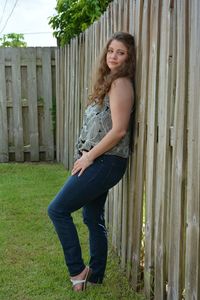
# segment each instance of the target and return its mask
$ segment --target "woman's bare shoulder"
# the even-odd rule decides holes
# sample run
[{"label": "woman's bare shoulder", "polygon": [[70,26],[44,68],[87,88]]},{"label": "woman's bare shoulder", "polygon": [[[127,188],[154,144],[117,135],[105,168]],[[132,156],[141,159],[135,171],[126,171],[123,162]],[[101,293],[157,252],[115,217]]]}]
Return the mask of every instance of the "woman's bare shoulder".
[{"label": "woman's bare shoulder", "polygon": [[115,93],[123,94],[129,96],[127,95],[131,96],[131,99],[133,96],[133,85],[130,79],[126,77],[119,77],[113,81],[112,86],[111,84],[110,94]]},{"label": "woman's bare shoulder", "polygon": [[112,86],[119,86],[123,85],[121,86],[126,85],[132,87],[133,85],[131,81],[128,77],[120,77],[118,78],[113,81]]}]

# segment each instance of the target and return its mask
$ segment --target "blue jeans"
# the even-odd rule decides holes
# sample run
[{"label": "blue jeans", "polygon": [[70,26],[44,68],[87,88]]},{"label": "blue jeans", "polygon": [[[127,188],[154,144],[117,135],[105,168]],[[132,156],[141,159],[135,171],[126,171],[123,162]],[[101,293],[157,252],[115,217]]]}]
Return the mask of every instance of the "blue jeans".
[{"label": "blue jeans", "polygon": [[71,213],[83,207],[83,219],[88,228],[89,232],[90,258],[89,266],[93,270],[89,281],[96,283],[102,283],[105,271],[107,258],[107,234],[104,217],[104,208],[107,195],[110,188],[117,184],[122,177],[126,169],[127,163],[127,159],[112,155],[102,155],[95,160],[93,164],[86,169],[81,176],[76,175],[68,177],[69,178],[55,198],[50,204],[48,208],[48,213],[54,225],[64,251],[65,261],[71,276],[76,276],[84,270],[85,266],[83,260],[77,231],[72,218]]}]

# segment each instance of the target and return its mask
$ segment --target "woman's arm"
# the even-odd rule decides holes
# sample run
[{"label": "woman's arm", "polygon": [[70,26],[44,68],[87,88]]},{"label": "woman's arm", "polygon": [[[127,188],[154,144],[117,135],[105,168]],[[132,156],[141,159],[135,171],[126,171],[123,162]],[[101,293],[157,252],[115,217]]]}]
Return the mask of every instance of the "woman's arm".
[{"label": "woman's arm", "polygon": [[112,122],[112,127],[110,131],[105,135],[101,141],[88,152],[84,152],[81,158],[76,161],[72,170],[72,175],[76,174],[78,171],[80,176],[86,168],[93,163],[96,158],[109,150],[115,146],[125,135],[127,131],[129,125],[130,115],[132,110],[133,104],[133,90],[132,85],[129,79],[125,78],[118,78],[113,82],[109,93],[111,114]]}]

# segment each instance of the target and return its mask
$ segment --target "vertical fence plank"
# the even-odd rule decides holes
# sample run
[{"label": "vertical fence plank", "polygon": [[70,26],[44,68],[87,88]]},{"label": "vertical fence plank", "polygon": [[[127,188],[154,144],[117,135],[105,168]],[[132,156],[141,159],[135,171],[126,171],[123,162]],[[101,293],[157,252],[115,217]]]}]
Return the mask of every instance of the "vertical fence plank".
[{"label": "vertical fence plank", "polygon": [[148,76],[149,80],[148,89],[148,96],[147,119],[147,126],[146,165],[146,184],[145,188],[146,192],[145,194],[146,198],[145,213],[145,268],[144,274],[145,294],[148,300],[152,297],[153,291],[154,260],[154,207],[155,191],[156,169],[155,161],[156,157],[156,142],[157,104],[157,77],[158,59],[159,39],[158,35],[159,19],[159,0],[151,2],[150,23],[150,36],[149,59],[149,71]]},{"label": "vertical fence plank", "polygon": [[21,66],[20,59],[20,49],[15,49],[15,53],[13,50],[11,54],[12,56],[12,95],[13,109],[14,131],[15,156],[15,160],[21,162],[19,161],[24,161],[24,154],[23,150],[24,150],[23,134],[22,113],[21,92],[21,71],[20,64]]},{"label": "vertical fence plank", "polygon": [[118,29],[118,25],[117,27],[118,21],[118,3],[115,1],[114,0],[112,7],[114,19],[113,17],[113,29],[115,33]]},{"label": "vertical fence plank", "polygon": [[88,77],[89,70],[88,65],[89,48],[89,39],[88,34],[89,36],[89,32],[90,31],[86,30],[85,33],[84,54],[85,52],[84,63],[84,95],[83,93],[85,103],[86,103],[88,95],[88,79],[87,81]]},{"label": "vertical fence plank", "polygon": [[135,10],[135,1],[130,0],[129,9],[129,32],[132,34],[134,34],[135,30],[135,16],[134,18]]},{"label": "vertical fence plank", "polygon": [[49,48],[43,48],[42,55],[42,66],[43,86],[44,107],[45,131],[45,143],[46,151],[45,156],[46,154],[46,160],[54,160],[54,148],[52,118],[52,113],[51,115],[52,109],[52,83],[51,62],[51,52]]},{"label": "vertical fence plank", "polygon": [[61,160],[61,151],[60,140],[61,140],[59,136],[60,134],[60,128],[63,128],[59,126],[57,121],[59,117],[60,113],[60,104],[58,99],[60,99],[60,91],[59,86],[60,78],[60,74],[62,71],[62,70],[59,65],[60,63],[60,51],[57,49],[55,53],[55,62],[57,67],[56,70],[56,160],[59,161]]},{"label": "vertical fence plank", "polygon": [[[168,176],[166,184],[167,186],[166,198],[169,199],[166,212],[166,221],[168,225],[168,229],[165,234],[166,246],[166,263],[167,283],[166,281],[167,294],[168,296],[169,290],[170,265],[169,261],[170,253],[171,231],[170,227],[171,221],[170,222],[171,214],[171,206],[173,206],[174,199],[171,195],[172,189],[172,183],[173,161],[174,134],[175,106],[176,89],[177,65],[177,32],[178,28],[177,19],[177,2],[173,3],[171,2],[169,7],[170,11],[170,35],[171,37],[168,62],[169,72],[171,78],[169,81],[168,87],[169,99],[168,98],[169,104],[169,125],[170,123],[169,132],[169,141],[170,151],[168,157]],[[181,272],[180,279],[181,283],[181,277],[183,277],[185,272]],[[182,142],[186,145],[186,141]],[[184,195],[182,199],[184,203]],[[184,271],[184,267],[182,264],[183,269]],[[184,148],[183,151],[184,153]]]},{"label": "vertical fence plank", "polygon": [[81,84],[80,89],[80,97],[79,101],[80,109],[80,127],[81,129],[83,118],[84,110],[86,99],[84,97],[85,93],[84,88],[84,61],[83,57],[85,57],[85,49],[84,45],[85,41],[85,36],[82,34],[81,33],[80,40],[80,49],[79,60],[81,71],[80,69],[81,78],[79,78]]},{"label": "vertical fence plank", "polygon": [[124,6],[123,19],[122,31],[128,32],[129,24],[129,0],[125,1],[127,2],[124,2]]},{"label": "vertical fence plank", "polygon": [[[70,79],[71,81],[70,74],[70,45],[67,45],[63,54],[64,66],[65,66],[64,71],[63,85],[64,93],[63,91],[64,105],[64,125],[63,123],[64,129],[64,137],[63,135],[64,144],[63,149],[64,147],[63,159],[65,167],[68,169],[70,168],[69,155],[70,148],[69,147],[70,138],[69,137],[70,133],[69,120],[70,110],[69,112],[70,102],[70,87],[69,89],[70,83]],[[65,82],[64,80],[65,78]]]},{"label": "vertical fence plank", "polygon": [[117,205],[117,223],[116,240],[116,248],[118,256],[121,256],[121,248],[122,230],[122,197],[123,193],[122,188],[122,179],[117,186],[118,186],[118,188],[117,193],[115,197],[116,197]]},{"label": "vertical fence plank", "polygon": [[119,217],[118,212],[119,214],[118,207],[118,192],[119,188],[117,184],[112,190],[113,194],[113,218],[112,235],[112,244],[116,252],[117,250],[117,235],[118,227]]},{"label": "vertical fence plank", "polygon": [[[128,212],[127,217],[128,217],[127,236],[127,245],[126,250],[127,254],[126,261],[126,273],[130,281],[132,278],[132,270],[134,262],[135,258],[134,260],[133,248],[135,238],[133,230],[134,224],[134,215],[135,211],[134,203],[133,199],[135,199],[135,189],[136,187],[134,183],[135,182],[136,174],[136,161],[137,157],[136,154],[137,146],[136,142],[137,136],[137,131],[135,131],[134,138],[134,151],[129,160],[128,171],[127,169],[129,179],[127,189],[128,187],[128,199],[127,208]],[[129,8],[129,32],[135,36],[135,34],[134,34],[136,30],[134,20],[135,22],[135,12],[136,10],[135,1],[130,1]],[[136,125],[135,128],[137,127]]]},{"label": "vertical fence plank", "polygon": [[7,116],[6,97],[6,91],[5,72],[5,58],[4,51],[3,47],[2,50],[0,47],[0,82],[1,86],[0,91],[0,162],[8,162],[9,158],[8,149],[8,135],[7,120]]},{"label": "vertical fence plank", "polygon": [[170,14],[168,2],[166,1],[161,3],[161,13],[160,36],[160,51],[159,72],[158,101],[158,136],[157,159],[157,167],[156,176],[160,179],[156,181],[155,215],[155,296],[155,300],[159,299],[160,300],[165,299],[166,295],[166,245],[165,241],[166,237],[166,223],[167,211],[169,200],[167,197],[168,193],[168,188],[167,184],[169,171],[169,132],[170,106],[169,95],[170,93],[169,88],[170,76],[168,63],[170,50]]},{"label": "vertical fence plank", "polygon": [[[138,280],[141,272],[140,267],[140,257],[141,235],[142,220],[143,208],[143,189],[144,163],[144,147],[145,115],[144,111],[145,111],[146,100],[144,95],[141,96],[142,92],[141,88],[142,60],[142,52],[140,47],[139,47],[142,43],[142,34],[145,34],[145,31],[142,32],[143,9],[143,4],[145,7],[145,3],[138,2],[136,7],[137,13],[138,23],[136,28],[135,37],[136,42],[138,46],[138,51],[136,57],[136,63],[138,67],[136,75],[136,97],[135,101],[137,106],[137,116],[136,116],[139,129],[138,131],[139,133],[137,139],[137,158],[135,182],[134,201],[133,230],[132,228],[134,238],[132,258],[132,283],[134,288],[137,289],[138,287]],[[143,91],[146,93],[146,90]]]},{"label": "vertical fence plank", "polygon": [[117,4],[118,10],[117,14],[118,12],[117,25],[117,31],[123,30],[123,19],[124,5],[124,1],[118,1]]},{"label": "vertical fence plank", "polygon": [[37,102],[36,70],[36,51],[34,48],[30,48],[28,52],[27,53],[27,66],[28,94],[28,105],[29,111],[28,109],[29,116],[30,146],[31,157],[31,161],[39,161],[39,142],[38,123]]},{"label": "vertical fence plank", "polygon": [[79,78],[81,70],[80,68],[79,51],[80,46],[78,37],[76,37],[76,45],[75,43],[76,51],[76,70],[75,87],[75,113],[76,115],[77,113],[78,117],[75,116],[75,141],[76,141],[79,134],[80,128],[80,92],[80,84],[81,86],[80,78]]},{"label": "vertical fence plank", "polygon": [[180,299],[181,297],[183,287],[181,282],[182,276],[180,276],[183,266],[181,265],[183,253],[183,242],[184,216],[183,212],[184,208],[183,194],[184,188],[184,162],[185,150],[184,143],[186,136],[186,126],[187,122],[186,117],[186,109],[187,105],[186,100],[186,61],[186,23],[186,1],[177,1],[177,71],[175,103],[174,122],[173,129],[174,127],[174,140],[177,142],[173,144],[172,163],[172,168],[171,179],[172,183],[171,188],[171,198],[170,217],[170,229],[169,236],[170,234],[169,247],[169,255],[168,290],[168,294],[167,296],[169,300],[173,300]]},{"label": "vertical fence plank", "polygon": [[127,172],[123,179],[123,183],[122,187],[123,191],[122,198],[122,221],[121,236],[122,234],[121,241],[121,266],[124,270],[126,266],[127,256],[127,247],[128,231],[127,233],[128,225],[128,188],[129,188]]},{"label": "vertical fence plank", "polygon": [[[126,272],[129,279],[131,280],[132,276],[132,268],[134,263],[133,248],[135,238],[133,230],[134,226],[134,219],[135,209],[134,205],[135,205],[134,201],[135,197],[135,191],[136,187],[134,183],[135,182],[136,174],[136,161],[137,157],[136,153],[137,147],[136,142],[135,142],[134,147],[134,151],[129,160],[128,171],[129,180],[128,201],[128,229],[127,250],[127,272]],[[134,136],[134,142],[137,138],[137,130]]]},{"label": "vertical fence plank", "polygon": [[199,98],[200,90],[200,62],[199,58],[200,42],[200,19],[199,21],[200,4],[198,0],[189,2],[190,17],[189,20],[190,31],[189,48],[190,57],[189,64],[189,83],[188,106],[188,156],[187,179],[188,177],[187,186],[187,211],[186,220],[187,224],[186,233],[186,274],[185,278],[186,300],[192,299],[197,300],[200,296],[200,279],[199,268],[200,260],[199,262],[200,242],[200,193],[200,162],[199,157],[200,131],[199,122],[200,104]]},{"label": "vertical fence plank", "polygon": [[[69,124],[70,128],[69,135],[70,138],[69,143],[70,143],[72,148],[74,144],[74,132],[75,134],[74,122],[75,114],[74,116],[75,110],[75,105],[74,92],[76,84],[75,79],[75,66],[71,64],[71,68],[70,83],[70,98],[69,102],[70,106],[70,114],[69,119],[70,123]],[[75,46],[75,39],[72,39],[71,42],[71,51],[70,58],[71,56],[71,61],[74,61],[75,57],[74,44]],[[71,170],[73,163],[73,151],[69,151],[69,166]]]},{"label": "vertical fence plank", "polygon": [[62,161],[64,160],[63,155],[64,148],[63,144],[64,136],[63,131],[64,129],[63,118],[64,106],[63,108],[64,102],[63,100],[64,96],[63,91],[64,71],[62,67],[63,57],[63,53],[64,49],[60,48],[56,50],[56,101],[56,157],[57,161]]}]

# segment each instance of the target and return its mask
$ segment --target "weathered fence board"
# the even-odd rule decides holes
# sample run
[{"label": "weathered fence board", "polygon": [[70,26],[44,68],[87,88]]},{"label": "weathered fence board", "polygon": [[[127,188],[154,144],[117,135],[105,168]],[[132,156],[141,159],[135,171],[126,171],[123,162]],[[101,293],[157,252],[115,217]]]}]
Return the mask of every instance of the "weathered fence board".
[{"label": "weathered fence board", "polygon": [[16,52],[12,51],[11,55],[12,67],[11,65],[12,73],[12,93],[13,109],[14,133],[15,155],[16,162],[17,161],[24,161],[24,154],[23,150],[24,146],[23,135],[22,113],[21,106],[21,78],[20,57],[20,50],[15,48]]},{"label": "weathered fence board", "polygon": [[145,217],[146,221],[145,226],[145,270],[144,274],[145,288],[145,292],[149,299],[150,299],[153,293],[154,267],[154,227],[155,205],[154,198],[155,200],[156,176],[156,166],[157,144],[157,99],[157,81],[158,83],[157,75],[158,61],[159,39],[158,35],[159,21],[159,1],[155,1],[151,4],[150,13],[150,27],[149,33],[150,37],[149,54],[149,67],[148,78],[151,78],[148,83],[148,96],[147,119],[146,163],[146,184],[145,189],[146,193],[145,210]]},{"label": "weathered fence board", "polygon": [[[62,47],[59,52],[57,50],[56,53],[56,83],[57,81],[56,88],[56,125],[57,123],[56,130],[56,149],[57,147],[56,155],[57,161],[65,161],[63,151],[64,153],[64,111],[65,107],[64,100],[64,89],[65,87],[64,82],[64,78],[67,79],[64,72],[65,72],[66,68],[64,54],[64,50]],[[62,63],[64,63],[64,67],[63,69]]]},{"label": "weathered fence board", "polygon": [[0,143],[0,161],[3,162],[7,162],[8,160],[9,155],[8,152],[8,137],[7,118],[7,109],[6,104],[4,100],[6,97],[6,90],[5,71],[5,60],[4,51],[2,51],[0,57],[0,82],[1,86],[0,91],[0,138],[1,136]]},{"label": "weathered fence board", "polygon": [[39,161],[39,136],[38,123],[37,102],[37,84],[36,77],[37,79],[36,70],[36,49],[32,48],[26,53],[27,55],[27,70],[28,92],[28,98],[29,104],[28,102],[29,114],[30,138],[30,146],[31,158],[30,156],[31,161]]},{"label": "weathered fence board", "polygon": [[185,281],[186,299],[199,299],[200,295],[200,276],[199,272],[200,256],[200,185],[200,152],[199,148],[200,140],[200,103],[199,99],[200,91],[200,62],[199,58],[200,40],[200,19],[199,21],[200,3],[198,0],[190,1],[189,8],[191,13],[189,17],[189,29],[190,27],[189,38],[189,75],[188,98],[188,141],[187,145],[188,153],[187,182],[187,199],[186,222],[186,268]]},{"label": "weathered fence board", "polygon": [[173,128],[173,136],[175,143],[173,142],[172,164],[171,177],[171,187],[170,218],[170,228],[169,251],[169,255],[168,259],[169,263],[168,290],[167,298],[170,300],[174,300],[179,299],[179,296],[183,290],[183,276],[181,270],[184,270],[182,258],[183,257],[184,241],[183,229],[185,225],[184,222],[184,196],[185,184],[183,176],[184,172],[184,160],[186,157],[184,142],[186,133],[186,110],[187,106],[186,99],[186,85],[187,81],[186,68],[187,59],[184,45],[186,42],[186,5],[179,2],[177,4],[177,57],[176,61],[177,65],[176,90],[175,98],[174,119],[175,128]]},{"label": "weathered fence board", "polygon": [[155,284],[154,299],[159,300],[165,299],[166,295],[166,281],[167,277],[166,270],[166,245],[164,241],[166,236],[167,214],[168,203],[167,192],[167,181],[169,169],[169,126],[170,128],[169,119],[169,114],[170,110],[168,98],[169,91],[168,86],[169,86],[170,76],[168,64],[170,41],[170,13],[167,1],[163,2],[161,1],[160,17],[161,21],[160,26],[160,46],[160,52],[158,73],[158,79],[159,83],[158,88],[158,137],[157,152],[156,175],[159,180],[159,184],[156,184],[155,207],[155,258]]},{"label": "weathered fence board", "polygon": [[53,160],[54,158],[54,147],[53,132],[52,113],[51,115],[52,105],[52,87],[52,82],[51,61],[51,48],[43,48],[42,51],[42,67],[43,65],[42,72],[43,91],[44,103],[44,125],[45,133],[44,131],[45,136],[45,140],[44,140],[46,148],[46,160]]},{"label": "weathered fence board", "polygon": [[[65,115],[63,116],[64,124],[63,140],[64,142],[64,151],[63,156],[65,163],[67,163],[69,166],[69,149],[68,144],[69,146],[70,132],[70,128],[68,123],[69,121],[69,117],[67,118],[64,116],[70,116],[69,105],[70,105],[70,101],[64,104],[65,111],[64,109]],[[67,75],[63,77],[63,87],[64,85],[63,93],[63,97],[64,95],[68,95],[69,98],[70,96],[70,89],[66,89],[69,85],[71,80],[70,63],[69,47],[68,46],[66,50],[65,48],[65,53],[63,53],[64,62],[65,66],[65,71],[64,76],[65,74]],[[66,83],[64,81],[65,79]]]},{"label": "weathered fence board", "polygon": [[[141,273],[140,266],[140,254],[142,226],[143,204],[143,187],[144,165],[144,132],[146,128],[144,121],[145,121],[145,112],[144,114],[146,104],[145,102],[146,100],[145,95],[146,91],[141,91],[142,83],[141,79],[142,73],[142,68],[140,67],[137,74],[136,79],[136,84],[137,88],[136,97],[134,100],[137,106],[137,120],[138,130],[136,154],[137,159],[137,163],[135,167],[134,197],[133,218],[133,224],[132,233],[134,238],[134,242],[132,246],[132,264],[131,281],[135,289],[139,288],[138,287],[138,279]],[[136,9],[137,21],[135,29],[135,38],[137,47],[136,58],[136,65],[141,66],[142,62],[143,52],[141,51],[142,39],[142,34],[141,27],[142,29],[143,11],[143,4],[145,8],[145,4],[141,1],[136,3]],[[145,67],[143,63],[143,72]],[[143,85],[146,85],[145,80]]]},{"label": "weathered fence board", "polygon": [[124,270],[125,270],[126,266],[127,254],[126,248],[127,250],[127,239],[128,235],[127,234],[128,224],[127,220],[128,220],[128,198],[128,188],[130,188],[128,184],[128,177],[126,176],[125,175],[123,179],[123,183],[122,187],[123,189],[122,200],[123,198],[122,205],[122,221],[121,236],[122,234],[121,241],[121,265]]},{"label": "weathered fence board", "polygon": [[90,90],[93,77],[92,70],[95,66],[96,60],[109,36],[115,31],[127,30],[135,36],[137,53],[136,64],[136,97],[137,109],[134,138],[133,152],[130,158],[126,174],[121,182],[110,191],[106,205],[106,219],[111,237],[112,246],[121,258],[121,266],[125,271],[134,289],[144,288],[146,299],[197,300],[200,296],[200,283],[199,279],[200,259],[200,244],[199,225],[200,203],[200,103],[199,99],[200,89],[200,61],[198,54],[200,47],[200,2],[196,0],[192,1],[181,0],[175,1],[149,0],[114,0],[100,19],[77,38],[71,40],[70,44],[61,49],[57,49],[57,87],[57,104],[58,110],[57,121],[59,136],[57,147],[57,160],[62,161],[69,170],[73,163],[74,143],[78,135],[82,122],[84,109]]},{"label": "weathered fence board", "polygon": [[0,97],[1,108],[0,113],[0,162],[6,162],[10,160],[20,161],[24,161],[54,160],[54,131],[52,119],[52,99],[56,97],[55,92],[55,48],[0,48],[0,74],[1,78]]}]

